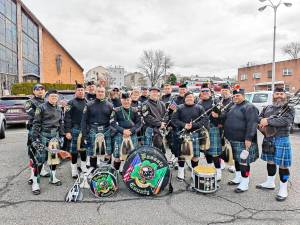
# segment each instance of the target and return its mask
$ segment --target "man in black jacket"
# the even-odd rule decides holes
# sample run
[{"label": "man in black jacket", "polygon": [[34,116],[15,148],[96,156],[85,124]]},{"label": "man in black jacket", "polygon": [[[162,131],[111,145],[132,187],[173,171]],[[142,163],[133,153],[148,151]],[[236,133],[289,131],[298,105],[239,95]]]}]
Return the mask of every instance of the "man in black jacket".
[{"label": "man in black jacket", "polygon": [[281,116],[278,116],[279,111],[281,111],[283,106],[287,103],[287,97],[283,88],[278,87],[274,89],[273,100],[273,104],[265,107],[261,113],[259,117],[259,127],[264,128],[268,127],[271,128],[275,128],[276,130],[275,134],[270,137],[264,137],[262,148],[262,152],[261,159],[267,162],[267,169],[268,175],[267,180],[263,183],[256,186],[259,189],[275,189],[275,184],[276,166],[279,166],[280,188],[279,192],[276,197],[276,201],[283,201],[288,197],[287,185],[290,173],[289,168],[292,162],[292,151],[290,142],[289,138],[290,128],[294,120],[295,111],[293,107],[289,106],[287,112]]},{"label": "man in black jacket", "polygon": [[86,99],[87,101],[91,101],[96,99],[96,86],[94,82],[93,81],[89,81],[87,84],[87,91],[88,93],[86,95]]},{"label": "man in black jacket", "polygon": [[141,128],[141,117],[137,108],[131,107],[131,99],[128,93],[122,93],[121,100],[122,106],[114,109],[113,116],[114,120],[112,121],[111,125],[117,132],[114,138],[114,148],[113,153],[114,159],[114,169],[119,170],[121,162],[120,157],[120,152],[122,147],[122,143],[124,138],[128,139],[130,144],[133,149],[137,147],[137,133]]},{"label": "man in black jacket", "polygon": [[[97,155],[101,155],[102,151],[105,151],[105,163],[110,164],[111,160],[112,149],[111,140],[110,122],[113,109],[112,104],[106,99],[105,94],[105,87],[97,87],[96,92],[96,98],[94,101],[88,102],[84,109],[81,123],[82,141],[87,143],[87,155],[90,156],[90,166],[97,169]],[[105,142],[105,145],[102,144]],[[101,148],[104,147],[104,149]]]},{"label": "man in black jacket", "polygon": [[[208,117],[204,113],[204,109],[201,105],[195,104],[195,99],[193,93],[187,92],[185,95],[185,104],[181,104],[173,115],[172,118],[172,124],[180,131],[185,128],[187,134],[192,135],[193,143],[193,157],[191,161],[192,168],[195,168],[198,164],[200,155],[199,132],[198,130],[203,127],[208,128]],[[185,158],[181,156],[181,153],[179,153],[178,166],[179,164],[178,170],[178,174],[177,178],[180,182],[184,180],[184,174]],[[193,121],[202,115],[205,115],[200,119],[197,121]],[[183,141],[178,139],[177,142],[179,142],[179,147]]]},{"label": "man in black jacket", "polygon": [[143,103],[148,100],[148,96],[149,92],[147,87],[142,87],[141,90],[142,91],[141,95],[139,99],[139,101]]},{"label": "man in black jacket", "polygon": [[245,100],[244,94],[245,90],[240,88],[239,86],[236,86],[233,92],[233,99],[234,105],[226,115],[224,127],[225,137],[229,140],[232,147],[233,155],[235,162],[236,174],[234,179],[228,182],[229,185],[239,185],[235,190],[236,193],[244,192],[248,190],[250,171],[250,163],[256,161],[259,156],[257,141],[258,109],[252,104]]},{"label": "man in black jacket", "polygon": [[65,108],[64,125],[66,139],[71,140],[70,151],[72,157],[71,166],[71,173],[73,178],[77,178],[78,174],[77,170],[77,166],[78,150],[81,158],[81,169],[83,172],[87,172],[86,163],[86,152],[84,148],[78,149],[77,143],[79,135],[81,132],[81,123],[83,112],[87,102],[84,96],[85,93],[83,85],[79,84],[76,84],[75,97],[69,101]]},{"label": "man in black jacket", "polygon": [[142,107],[142,113],[145,124],[145,137],[144,144],[149,146],[153,145],[153,146],[165,151],[163,144],[163,138],[161,132],[161,130],[166,129],[166,122],[168,118],[168,114],[166,113],[166,109],[164,104],[163,102],[159,100],[159,97],[160,89],[156,87],[151,87],[150,92],[149,100],[145,101]]}]

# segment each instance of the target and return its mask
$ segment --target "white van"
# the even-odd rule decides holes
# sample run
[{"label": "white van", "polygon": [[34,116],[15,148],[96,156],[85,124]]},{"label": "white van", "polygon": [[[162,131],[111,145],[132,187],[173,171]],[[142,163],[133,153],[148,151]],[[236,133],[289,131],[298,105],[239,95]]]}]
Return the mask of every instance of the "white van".
[{"label": "white van", "polygon": [[271,91],[261,91],[259,92],[250,92],[245,94],[245,96],[246,100],[250,102],[256,106],[258,108],[259,112],[260,113],[265,106],[272,104],[272,98],[273,92]]}]

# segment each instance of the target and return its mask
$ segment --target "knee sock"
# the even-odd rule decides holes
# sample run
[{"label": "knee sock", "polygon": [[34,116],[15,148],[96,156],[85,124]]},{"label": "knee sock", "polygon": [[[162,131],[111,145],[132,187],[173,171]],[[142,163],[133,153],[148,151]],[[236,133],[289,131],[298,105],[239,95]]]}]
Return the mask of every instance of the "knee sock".
[{"label": "knee sock", "polygon": [[80,154],[81,161],[86,161],[87,160],[87,156],[86,151],[81,151],[79,152]]},{"label": "knee sock", "polygon": [[191,160],[191,164],[192,168],[194,168],[198,166],[199,160],[195,161]]},{"label": "knee sock", "polygon": [[206,160],[208,164],[209,164],[213,163],[213,157],[211,155],[207,154],[205,154]]},{"label": "knee sock", "polygon": [[121,161],[116,162],[118,161],[114,161],[113,164],[115,169],[118,170],[119,170],[121,163]]},{"label": "knee sock", "polygon": [[240,165],[239,162],[235,161],[234,162],[236,171],[239,172],[237,171],[241,171]]},{"label": "knee sock", "polygon": [[184,167],[185,165],[185,159],[180,157],[179,156],[178,163],[179,168],[180,167]]},{"label": "knee sock", "polygon": [[250,176],[250,165],[240,165],[241,173],[242,177],[246,178]]},{"label": "knee sock", "polygon": [[220,169],[221,168],[220,157],[218,156],[214,157],[212,157],[214,164],[214,165],[216,169]]},{"label": "knee sock", "polygon": [[78,153],[71,153],[72,158],[71,156],[72,160],[72,164],[76,164],[77,163]]},{"label": "knee sock", "polygon": [[90,166],[94,168],[97,168],[97,157],[91,157],[90,160]]},{"label": "knee sock", "polygon": [[267,168],[268,176],[275,176],[276,172],[277,169],[275,164],[271,164],[267,163]]},{"label": "knee sock", "polygon": [[282,183],[286,183],[288,181],[290,173],[288,168],[279,168],[279,172],[280,180]]}]

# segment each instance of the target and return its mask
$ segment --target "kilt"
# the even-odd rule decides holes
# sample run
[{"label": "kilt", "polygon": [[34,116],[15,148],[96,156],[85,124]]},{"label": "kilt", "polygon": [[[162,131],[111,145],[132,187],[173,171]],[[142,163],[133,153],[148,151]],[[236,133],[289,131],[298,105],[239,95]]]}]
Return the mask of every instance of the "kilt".
[{"label": "kilt", "polygon": [[243,150],[245,150],[245,144],[244,142],[234,141],[230,141],[231,147],[232,145],[233,156],[234,160],[240,163],[245,163],[249,164],[256,161],[259,157],[259,152],[257,143],[252,143],[251,147],[249,149],[249,155],[246,161],[242,160],[241,161],[240,155]]},{"label": "kilt", "polygon": [[205,153],[210,155],[214,157],[219,156],[221,155],[222,151],[222,147],[221,138],[220,129],[217,127],[211,127],[209,131],[210,143],[210,147]]},{"label": "kilt", "polygon": [[145,131],[144,140],[144,145],[147,146],[153,146],[153,138],[154,132],[153,128],[147,127]]},{"label": "kilt", "polygon": [[96,154],[96,152],[94,152],[95,142],[96,138],[96,134],[101,133],[105,134],[104,135],[106,146],[106,153],[107,155],[111,155],[112,154],[112,150],[111,135],[110,130],[111,129],[107,128],[102,131],[97,131],[94,129],[90,129],[87,142],[88,142],[87,147],[88,145],[87,151],[87,155],[90,156],[95,156]]},{"label": "kilt", "polygon": [[76,153],[78,152],[77,147],[77,145],[78,137],[81,131],[80,130],[76,128],[72,128],[71,133],[72,137],[70,147],[70,153]]},{"label": "kilt", "polygon": [[[123,139],[123,135],[119,133],[115,135],[114,140],[114,149],[113,154],[114,158],[120,158],[120,149]],[[132,135],[131,136],[131,140],[133,144],[134,148],[137,148],[138,142],[137,136],[138,135],[134,134]]]},{"label": "kilt", "polygon": [[269,154],[262,152],[261,157],[262,160],[267,161],[271,161],[275,163],[277,165],[283,167],[290,167],[292,163],[292,151],[289,138],[288,136],[283,136],[285,137],[274,137],[273,136],[272,141],[275,147],[275,151],[274,154]]},{"label": "kilt", "polygon": [[[47,133],[45,132],[41,132],[40,136],[41,142],[44,145],[48,147],[48,144],[51,139],[56,137],[57,138],[59,137],[59,133],[58,133],[57,129],[54,129],[50,131],[52,132]],[[48,157],[48,152],[45,150],[39,152],[38,153],[37,151],[35,156],[38,163],[39,165],[43,164],[47,161]]]},{"label": "kilt", "polygon": [[[192,138],[193,152],[193,156],[196,157],[200,157],[200,147],[199,134],[198,132],[194,132],[193,134],[192,132]],[[180,147],[181,149],[181,145],[183,141],[182,139],[180,142]]]}]

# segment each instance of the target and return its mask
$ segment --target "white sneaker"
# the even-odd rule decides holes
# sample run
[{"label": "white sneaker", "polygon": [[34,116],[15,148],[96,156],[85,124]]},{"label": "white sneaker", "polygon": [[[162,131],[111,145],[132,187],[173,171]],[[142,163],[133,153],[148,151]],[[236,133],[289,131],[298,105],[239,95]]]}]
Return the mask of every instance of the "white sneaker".
[{"label": "white sneaker", "polygon": [[236,193],[241,193],[247,191],[249,188],[249,177],[246,178],[242,177],[241,180],[240,184],[238,186],[235,190]]},{"label": "white sneaker", "polygon": [[78,176],[77,163],[76,164],[72,164],[71,162],[71,170],[72,178],[76,179]]},{"label": "white sneaker", "polygon": [[184,167],[178,167],[178,171],[177,180],[181,182],[184,180]]},{"label": "white sneaker", "polygon": [[35,195],[39,195],[40,193],[40,189],[37,177],[35,175],[32,179],[32,193]]},{"label": "white sneaker", "polygon": [[45,164],[43,164],[40,174],[40,176],[45,177],[49,177],[50,175],[50,174],[45,168]]},{"label": "white sneaker", "polygon": [[217,181],[221,181],[222,177],[222,169],[216,169],[217,173]]},{"label": "white sneaker", "polygon": [[241,183],[241,178],[242,180],[241,173],[240,171],[236,171],[235,174],[235,175],[234,179],[230,180],[228,183],[228,185],[237,185]]},{"label": "white sneaker", "polygon": [[86,173],[87,171],[87,162],[85,161],[81,161],[81,168],[82,172]]},{"label": "white sneaker", "polygon": [[288,196],[288,192],[287,187],[288,182],[283,183],[283,182],[280,181],[280,188],[278,193],[276,197],[276,200],[279,201],[285,201]]},{"label": "white sneaker", "polygon": [[88,167],[90,167],[90,156],[87,156],[86,165]]},{"label": "white sneaker", "polygon": [[266,181],[263,183],[256,185],[256,188],[259,189],[273,189],[271,190],[275,189],[275,176],[268,176]]}]

